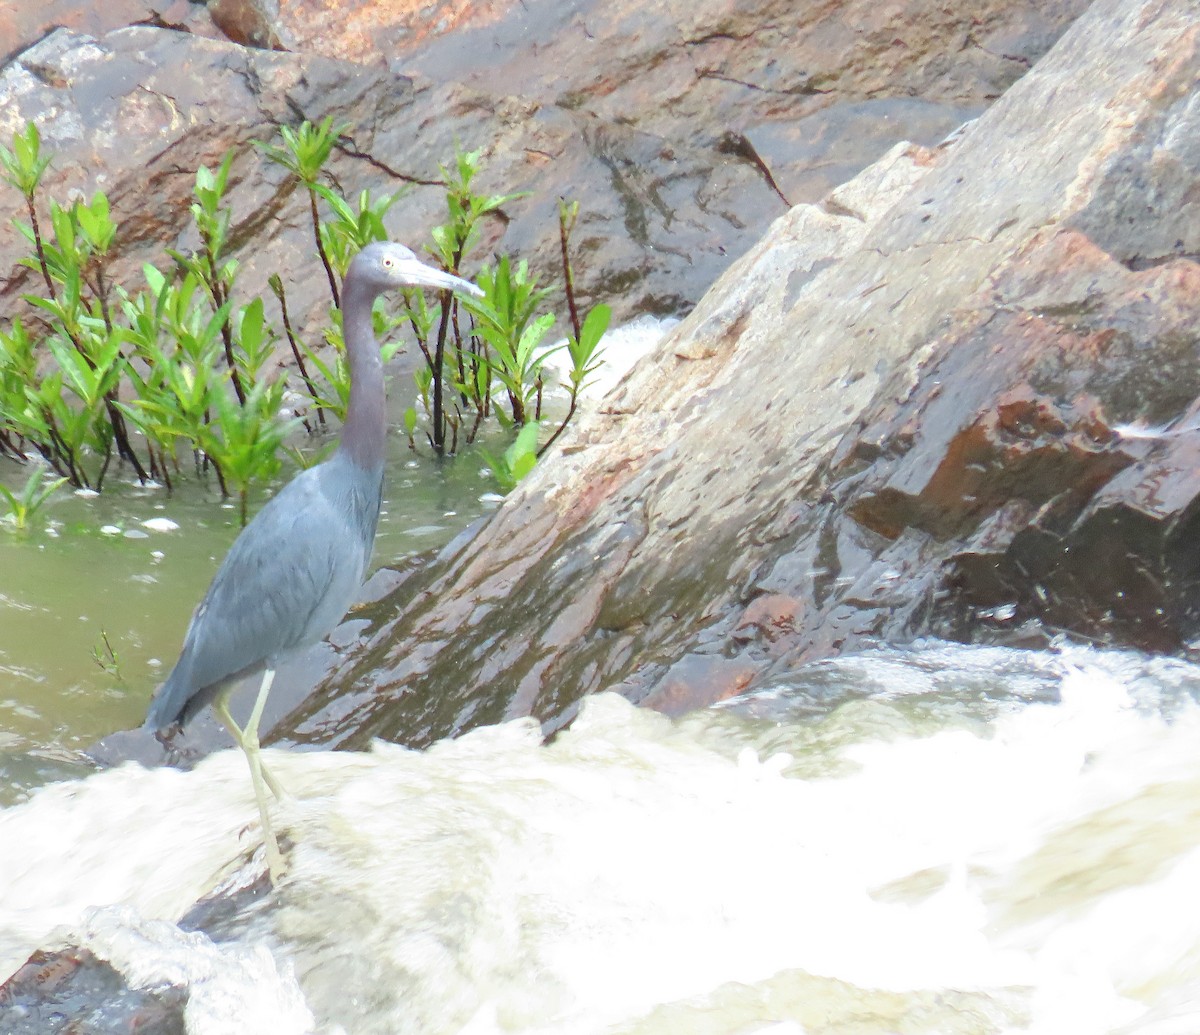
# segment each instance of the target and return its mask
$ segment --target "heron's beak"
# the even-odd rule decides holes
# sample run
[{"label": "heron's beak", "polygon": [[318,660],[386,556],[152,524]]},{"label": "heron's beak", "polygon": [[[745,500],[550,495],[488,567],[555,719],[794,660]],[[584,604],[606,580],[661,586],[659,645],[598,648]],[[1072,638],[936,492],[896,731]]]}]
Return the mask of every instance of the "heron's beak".
[{"label": "heron's beak", "polygon": [[401,264],[397,271],[404,283],[413,286],[421,286],[442,289],[448,289],[476,297],[482,297],[485,293],[473,283],[426,264],[413,257]]}]

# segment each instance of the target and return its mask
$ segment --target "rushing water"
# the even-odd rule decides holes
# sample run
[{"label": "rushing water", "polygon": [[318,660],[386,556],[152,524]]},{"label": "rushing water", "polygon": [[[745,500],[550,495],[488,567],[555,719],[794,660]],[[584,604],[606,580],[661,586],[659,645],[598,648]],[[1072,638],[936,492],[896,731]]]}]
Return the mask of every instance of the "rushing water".
[{"label": "rushing water", "polygon": [[[242,758],[224,751],[187,773],[129,766],[40,789],[31,800],[0,812],[0,975],[13,970],[38,946],[86,945],[138,988],[186,987],[188,1030],[198,1035],[232,1032],[413,1033],[961,1033],[1193,1033],[1200,1030],[1200,930],[1193,905],[1200,872],[1200,668],[1178,661],[1073,648],[1037,653],[930,643],[809,666],[780,687],[672,722],[606,694],[589,700],[574,726],[547,745],[529,721],[482,729],[419,753],[381,744],[371,754],[265,752],[270,766],[294,796],[275,810],[288,848],[289,876],[271,896],[217,912],[199,931],[177,925],[199,897],[257,874],[255,809]],[[0,1007],[0,1030],[25,1033],[31,1018]]]},{"label": "rushing water", "polygon": [[[256,813],[243,758],[221,751],[188,773],[130,765],[95,773],[78,764],[76,750],[100,734],[136,724],[216,563],[236,532],[233,514],[205,500],[129,486],[98,500],[65,495],[53,504],[51,531],[0,539],[0,985],[36,950],[81,946],[112,965],[118,983],[183,1003],[191,1035],[234,1033],[732,1035],[984,1035],[988,1033],[1193,1035],[1200,1030],[1200,932],[1191,903],[1200,870],[1200,668],[1183,662],[1072,647],[1036,653],[927,643],[807,666],[777,688],[671,721],[606,694],[588,700],[575,724],[546,745],[531,721],[482,729],[418,753],[384,744],[365,754],[268,750],[265,758],[291,795],[274,807],[290,871],[270,895],[247,893],[263,871]],[[492,502],[478,462],[420,469],[398,442],[376,562],[436,546]],[[47,989],[0,1005],[2,1035],[47,1035],[79,1020],[90,1033],[129,1030],[115,991]],[[120,671],[103,671],[90,655],[106,632]]]}]

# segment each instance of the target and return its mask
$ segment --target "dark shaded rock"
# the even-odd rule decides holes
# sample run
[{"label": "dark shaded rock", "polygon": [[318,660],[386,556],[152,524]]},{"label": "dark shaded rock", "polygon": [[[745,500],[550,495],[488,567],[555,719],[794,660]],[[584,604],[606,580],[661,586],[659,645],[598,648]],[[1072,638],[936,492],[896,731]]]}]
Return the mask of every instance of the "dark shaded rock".
[{"label": "dark shaded rock", "polygon": [[[906,405],[877,424],[872,418],[850,448],[877,456],[848,507],[858,522],[889,539],[914,526],[953,546],[947,587],[953,592],[937,606],[934,628],[967,636],[981,614],[1013,628],[1034,617],[1049,631],[1060,629],[1160,650],[1179,650],[1196,634],[1197,565],[1189,559],[1194,541],[1189,514],[1200,487],[1195,441],[1186,436],[1160,443],[1116,440],[1107,424],[1137,419],[1159,422],[1186,412],[1200,382],[1196,327],[1200,267],[1186,258],[1136,271],[1077,231],[1063,228],[1030,248],[994,279],[996,310],[982,314],[979,324],[939,341]],[[1181,234],[1191,230],[1185,218],[1176,225]]]},{"label": "dark shaded rock", "polygon": [[183,997],[169,990],[160,995],[132,990],[113,967],[86,950],[73,949],[54,953],[38,952],[0,987],[0,1029],[8,1035],[83,1035],[95,1032],[137,1032],[141,1035],[183,1035],[185,1028],[182,1013]]},{"label": "dark shaded rock", "polygon": [[757,673],[757,666],[748,660],[738,658],[729,659],[719,655],[687,654],[667,670],[650,695],[643,700],[643,704],[671,716],[678,716],[720,700],[732,698],[745,689]]},{"label": "dark shaded rock", "polygon": [[[614,685],[635,700],[677,700],[677,665],[697,654],[724,658],[739,685],[757,686],[805,660],[933,632],[973,638],[1028,639],[1063,629],[1118,642],[1178,650],[1195,633],[1194,447],[1187,436],[1163,444],[1114,442],[1113,423],[1177,417],[1200,392],[1194,197],[1200,178],[1195,101],[1200,69],[1195,12],[1168,6],[1102,0],[1069,31],[1044,61],[953,143],[938,150],[899,148],[817,206],[798,206],[725,275],[669,340],[509,498],[476,538],[427,574],[425,592],[395,603],[401,618],[385,620],[325,693],[356,689],[327,708],[322,697],[292,719],[289,739],[361,745],[374,735],[423,743],[476,724],[532,712],[552,729],[568,719],[580,695]],[[766,636],[750,636],[782,598],[797,602]],[[716,679],[710,693],[723,696],[730,681]]]}]

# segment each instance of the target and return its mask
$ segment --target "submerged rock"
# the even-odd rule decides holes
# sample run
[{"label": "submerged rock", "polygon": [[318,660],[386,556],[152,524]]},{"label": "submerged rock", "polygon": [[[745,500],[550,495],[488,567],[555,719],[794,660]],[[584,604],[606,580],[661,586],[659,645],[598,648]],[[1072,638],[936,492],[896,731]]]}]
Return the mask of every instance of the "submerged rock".
[{"label": "submerged rock", "polygon": [[186,1030],[182,1013],[183,996],[171,990],[158,994],[133,989],[113,966],[86,949],[74,948],[57,951],[34,953],[25,964],[0,985],[0,1015],[6,1035],[73,1035],[78,1032],[136,1032],[140,1035],[184,1035]]}]

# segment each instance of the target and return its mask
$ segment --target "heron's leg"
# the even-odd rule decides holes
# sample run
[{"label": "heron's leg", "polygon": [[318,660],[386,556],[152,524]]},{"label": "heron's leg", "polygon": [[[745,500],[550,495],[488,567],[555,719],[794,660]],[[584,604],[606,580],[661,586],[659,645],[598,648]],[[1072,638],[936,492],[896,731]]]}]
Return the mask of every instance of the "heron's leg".
[{"label": "heron's leg", "polygon": [[249,764],[264,837],[264,845],[268,867],[272,883],[277,882],[284,872],[282,856],[270,821],[266,798],[266,776],[261,760],[258,733],[258,725],[275,673],[273,668],[267,668],[264,672],[262,681],[252,714],[243,731],[243,748]]},{"label": "heron's leg", "polygon": [[[252,742],[254,751],[257,757],[259,747],[258,728],[261,717],[275,674],[274,668],[269,668],[264,671],[263,679],[251,714],[243,731],[243,738],[249,738]],[[279,784],[260,760],[259,764],[261,775],[277,800],[283,800],[285,793]]]},{"label": "heron's leg", "polygon": [[[245,750],[245,734],[242,728],[238,726],[228,709],[228,692],[218,696],[211,705],[213,712],[229,733],[239,747]],[[281,801],[285,798],[286,794],[281,786],[266,767],[260,763],[262,776],[275,798]]]},{"label": "heron's leg", "polygon": [[[264,671],[262,682],[252,715],[245,729],[239,729],[229,713],[223,695],[214,706],[214,711],[230,731],[246,756],[250,771],[264,839],[264,846],[270,877],[273,883],[277,882],[284,872],[284,864],[269,816],[266,797],[267,782],[273,783],[262,766],[257,728],[265,701],[274,677],[274,670],[269,668]],[[271,789],[275,792],[276,783]]]}]

